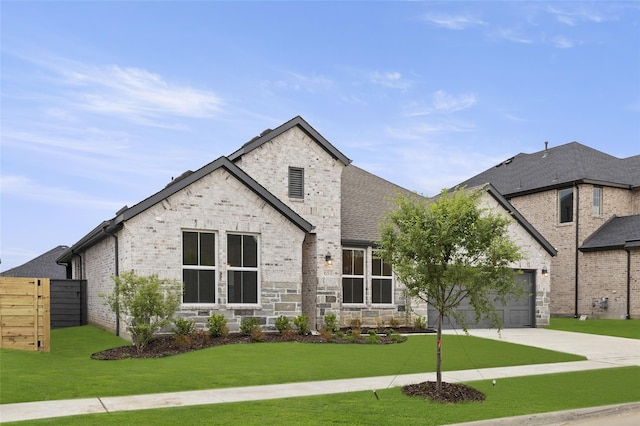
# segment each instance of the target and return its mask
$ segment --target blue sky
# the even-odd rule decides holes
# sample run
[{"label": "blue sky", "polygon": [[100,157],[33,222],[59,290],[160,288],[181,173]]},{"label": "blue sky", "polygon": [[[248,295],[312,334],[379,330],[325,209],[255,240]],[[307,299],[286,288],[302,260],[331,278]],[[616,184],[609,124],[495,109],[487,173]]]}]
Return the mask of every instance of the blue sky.
[{"label": "blue sky", "polygon": [[0,2],[1,27],[1,271],[15,267],[59,245],[71,245],[126,204],[131,206],[163,188],[172,178],[232,152],[265,129],[276,127],[299,114],[358,166],[400,185],[430,196],[519,153],[576,141],[621,158],[640,154],[640,2],[46,2]]}]

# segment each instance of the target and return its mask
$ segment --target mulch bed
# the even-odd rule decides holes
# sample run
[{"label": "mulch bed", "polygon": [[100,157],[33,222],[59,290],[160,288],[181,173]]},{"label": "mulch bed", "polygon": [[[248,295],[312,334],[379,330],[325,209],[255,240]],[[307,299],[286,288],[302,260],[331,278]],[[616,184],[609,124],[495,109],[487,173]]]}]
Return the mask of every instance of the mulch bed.
[{"label": "mulch bed", "polygon": [[430,399],[437,402],[449,403],[468,402],[481,402],[485,400],[485,396],[482,392],[463,384],[455,384],[442,382],[442,392],[438,393],[436,389],[436,382],[427,381],[422,383],[407,385],[402,388],[403,393],[409,396],[417,396]]},{"label": "mulch bed", "polygon": [[[122,346],[105,350],[91,355],[91,359],[102,360],[117,360],[135,358],[160,358],[212,347],[233,344],[246,344],[265,342],[292,342],[315,343],[351,344],[372,344],[367,341],[368,334],[363,333],[360,339],[350,340],[335,338],[328,340],[324,336],[310,334],[308,335],[290,334],[283,336],[277,333],[265,333],[258,342],[251,337],[237,333],[232,333],[225,337],[212,338],[206,333],[196,333],[188,338],[178,338],[174,335],[161,335],[153,338],[142,352],[138,353],[133,345]],[[481,402],[485,400],[485,395],[481,392],[468,386],[461,384],[442,383],[442,393],[436,392],[436,382],[424,382],[405,386],[401,389],[405,395],[423,397],[437,402],[452,403],[467,401]],[[389,344],[398,343],[387,336],[380,333],[378,342],[373,344]],[[403,333],[416,332],[415,330],[397,330]],[[432,330],[424,330],[420,332],[432,332]]]},{"label": "mulch bed", "polygon": [[[235,333],[231,333],[225,337],[211,337],[206,333],[196,333],[187,339],[180,339],[173,335],[160,335],[153,338],[142,352],[138,353],[133,345],[129,345],[105,350],[91,355],[91,358],[99,360],[116,360],[134,358],[157,358],[175,355],[222,345],[255,343],[266,342],[293,342],[347,344],[372,344],[367,341],[368,335],[363,332],[360,339],[350,340],[335,338],[328,340],[319,335],[308,335],[290,334],[283,336],[278,333],[264,333],[260,342],[256,341],[250,336]],[[379,333],[379,342],[374,344],[390,344],[397,343],[388,336]]]}]

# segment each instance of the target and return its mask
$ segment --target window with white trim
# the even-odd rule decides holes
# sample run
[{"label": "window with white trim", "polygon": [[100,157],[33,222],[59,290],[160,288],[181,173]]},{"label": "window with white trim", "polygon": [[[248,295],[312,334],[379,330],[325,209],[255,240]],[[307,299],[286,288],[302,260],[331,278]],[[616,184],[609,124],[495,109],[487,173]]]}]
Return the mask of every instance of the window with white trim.
[{"label": "window with white trim", "polygon": [[371,290],[372,298],[372,304],[393,304],[393,288],[392,269],[391,265],[379,258],[375,258],[375,253],[372,262]]},{"label": "window with white trim", "polygon": [[258,237],[255,235],[237,234],[227,234],[227,271],[228,303],[233,304],[259,304],[258,297],[259,287],[258,278],[259,274],[258,263]]},{"label": "window with white trim", "polygon": [[593,189],[593,195],[592,214],[596,216],[600,216],[602,213],[602,209],[603,199],[602,197],[603,193],[603,189],[602,187],[594,186]]},{"label": "window with white trim", "polygon": [[361,249],[342,249],[342,266],[343,270],[342,277],[342,295],[343,303],[348,304],[363,304],[365,299],[364,297],[365,287],[364,283],[365,281],[364,267],[365,251]]},{"label": "window with white trim", "polygon": [[182,235],[183,243],[182,247],[183,291],[183,303],[216,303],[216,242],[215,233],[211,232],[187,231],[183,231]]}]

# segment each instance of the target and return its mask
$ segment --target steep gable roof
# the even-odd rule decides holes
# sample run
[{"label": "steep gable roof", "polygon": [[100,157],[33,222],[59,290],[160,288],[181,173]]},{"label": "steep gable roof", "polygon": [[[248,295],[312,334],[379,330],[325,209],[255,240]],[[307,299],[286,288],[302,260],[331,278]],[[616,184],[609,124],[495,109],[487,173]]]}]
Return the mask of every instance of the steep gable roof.
[{"label": "steep gable roof", "polygon": [[463,182],[457,186],[472,187],[490,183],[502,194],[508,198],[519,195],[565,186],[575,182],[590,183],[631,189],[640,186],[640,155],[622,159],[609,155],[576,142],[569,143],[530,154],[521,153]]},{"label": "steep gable roof", "polygon": [[67,279],[66,267],[56,263],[58,257],[64,253],[69,247],[60,245],[33,259],[21,265],[0,273],[0,276],[7,277],[49,278],[52,279]]},{"label": "steep gable roof", "polygon": [[273,130],[269,129],[265,130],[258,136],[246,143],[239,149],[227,157],[230,161],[234,162],[240,158],[245,154],[255,149],[278,136],[295,127],[299,128],[319,144],[318,145],[334,158],[339,160],[347,166],[352,161],[348,158],[336,148],[301,117],[297,116]]},{"label": "steep gable roof", "polygon": [[621,249],[635,247],[639,247],[640,237],[640,215],[613,217],[604,224],[589,237],[585,241],[580,248],[581,251],[591,251]]},{"label": "steep gable roof", "polygon": [[90,247],[108,236],[107,232],[111,232],[119,227],[124,222],[153,206],[214,171],[222,168],[235,177],[249,189],[269,204],[303,231],[309,232],[313,229],[313,225],[303,218],[262,186],[242,170],[225,157],[221,157],[194,172],[186,173],[173,181],[162,190],[135,205],[130,208],[126,207],[117,212],[114,218],[101,224],[66,251],[59,259],[60,262],[67,262],[73,257],[73,253],[84,250]]}]

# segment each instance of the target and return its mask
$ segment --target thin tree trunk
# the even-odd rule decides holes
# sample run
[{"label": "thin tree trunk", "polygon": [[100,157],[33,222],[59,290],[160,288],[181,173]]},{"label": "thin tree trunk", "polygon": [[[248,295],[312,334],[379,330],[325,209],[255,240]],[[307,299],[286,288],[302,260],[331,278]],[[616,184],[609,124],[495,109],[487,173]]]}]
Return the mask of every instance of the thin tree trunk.
[{"label": "thin tree trunk", "polygon": [[442,361],[442,323],[444,319],[443,311],[439,312],[439,317],[437,329],[437,333],[436,370],[437,377],[436,384],[436,390],[438,394],[442,392],[442,373],[441,369]]}]

